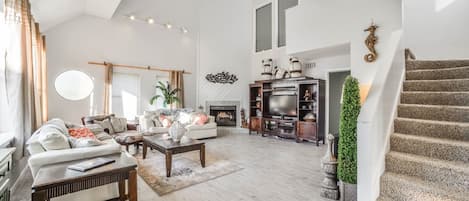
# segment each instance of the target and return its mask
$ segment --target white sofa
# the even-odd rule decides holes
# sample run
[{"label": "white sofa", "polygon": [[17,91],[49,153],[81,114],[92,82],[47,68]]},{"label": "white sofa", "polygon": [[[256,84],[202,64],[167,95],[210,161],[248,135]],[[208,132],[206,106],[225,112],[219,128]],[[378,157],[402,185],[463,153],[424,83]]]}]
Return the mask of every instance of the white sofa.
[{"label": "white sofa", "polygon": [[[32,137],[33,141],[32,142],[28,141],[28,149],[30,156],[28,160],[28,164],[34,178],[41,167],[52,164],[96,157],[101,156],[119,153],[121,152],[121,146],[113,139],[103,140],[103,145],[80,148],[73,148],[58,150],[51,150],[47,151],[37,144]],[[109,184],[106,185],[90,189],[69,194],[52,199],[52,200],[67,201],[77,201],[81,200],[94,201],[100,201],[118,197],[118,189],[116,184]],[[53,124],[57,124],[64,121],[56,121]],[[49,122],[40,128],[49,126]],[[40,131],[33,134],[35,135],[39,135]],[[60,127],[65,127],[65,125],[60,125]]]},{"label": "white sofa", "polygon": [[[212,138],[217,137],[217,125],[215,121],[215,117],[209,115],[209,119],[207,123],[203,125],[190,125],[186,126],[187,131],[184,135],[193,139],[201,139]],[[169,128],[167,128],[160,126],[155,126],[155,117],[159,117],[163,110],[158,110],[156,111],[145,111],[143,115],[139,116],[139,123],[141,131],[150,132],[156,134],[161,134],[168,133]],[[190,113],[190,110],[185,112]]]}]

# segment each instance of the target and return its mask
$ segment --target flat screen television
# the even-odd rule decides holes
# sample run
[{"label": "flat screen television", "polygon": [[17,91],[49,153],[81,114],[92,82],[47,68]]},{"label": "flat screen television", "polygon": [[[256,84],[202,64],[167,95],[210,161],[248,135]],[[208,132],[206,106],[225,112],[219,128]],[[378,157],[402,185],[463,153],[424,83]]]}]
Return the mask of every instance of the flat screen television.
[{"label": "flat screen television", "polygon": [[269,97],[269,113],[272,115],[293,116],[297,116],[297,96],[295,95],[273,95]]}]

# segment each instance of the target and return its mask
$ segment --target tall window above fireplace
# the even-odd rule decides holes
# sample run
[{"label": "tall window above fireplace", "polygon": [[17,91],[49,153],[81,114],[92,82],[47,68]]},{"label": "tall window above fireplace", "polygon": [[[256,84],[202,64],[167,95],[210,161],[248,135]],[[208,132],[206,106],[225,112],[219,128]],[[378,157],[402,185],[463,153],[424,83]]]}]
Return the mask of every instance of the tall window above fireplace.
[{"label": "tall window above fireplace", "polygon": [[215,120],[218,126],[231,126],[235,127],[237,124],[237,117],[236,119],[237,113],[236,114],[237,109],[236,106],[210,106],[210,115],[215,117]]}]

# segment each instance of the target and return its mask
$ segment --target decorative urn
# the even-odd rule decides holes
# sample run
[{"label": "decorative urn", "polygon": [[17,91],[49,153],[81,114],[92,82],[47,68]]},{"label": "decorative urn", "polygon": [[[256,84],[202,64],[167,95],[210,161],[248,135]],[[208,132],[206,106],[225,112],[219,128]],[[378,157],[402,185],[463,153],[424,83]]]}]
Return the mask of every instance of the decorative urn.
[{"label": "decorative urn", "polygon": [[293,57],[289,59],[290,61],[290,66],[289,70],[291,78],[292,77],[300,77],[302,74],[302,65],[298,58],[294,57]]},{"label": "decorative urn", "polygon": [[186,129],[183,124],[178,121],[177,121],[173,123],[169,129],[169,134],[173,141],[178,142],[181,140],[187,130]]},{"label": "decorative urn", "polygon": [[270,58],[262,60],[263,72],[262,71],[261,75],[264,80],[268,80],[272,79],[273,73],[272,74],[273,68],[272,69],[273,64],[273,60]]}]

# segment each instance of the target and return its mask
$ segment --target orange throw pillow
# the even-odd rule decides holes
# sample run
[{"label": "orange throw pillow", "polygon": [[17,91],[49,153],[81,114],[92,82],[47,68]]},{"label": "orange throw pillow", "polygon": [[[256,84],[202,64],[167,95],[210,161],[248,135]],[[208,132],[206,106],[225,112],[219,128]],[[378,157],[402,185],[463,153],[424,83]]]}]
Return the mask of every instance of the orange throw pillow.
[{"label": "orange throw pillow", "polygon": [[89,138],[96,139],[96,137],[93,133],[89,128],[71,128],[73,129],[69,129],[70,136],[74,138]]}]

